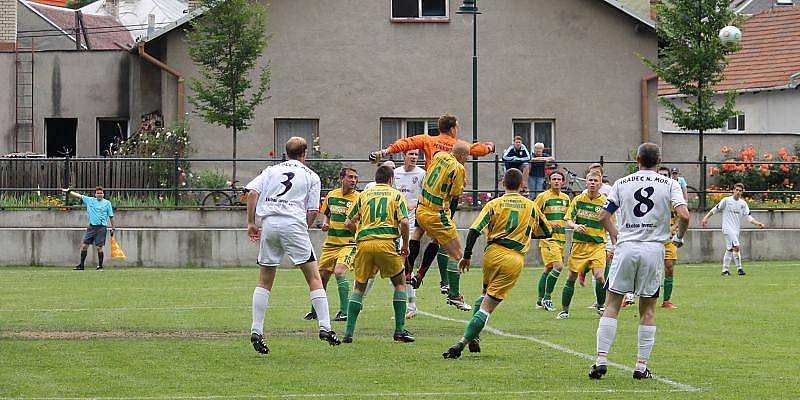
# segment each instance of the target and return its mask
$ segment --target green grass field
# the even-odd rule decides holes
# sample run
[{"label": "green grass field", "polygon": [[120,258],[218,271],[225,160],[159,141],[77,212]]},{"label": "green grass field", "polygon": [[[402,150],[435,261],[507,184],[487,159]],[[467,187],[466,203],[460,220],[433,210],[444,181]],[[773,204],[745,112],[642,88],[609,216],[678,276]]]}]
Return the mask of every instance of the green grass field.
[{"label": "green grass field", "polygon": [[[577,287],[570,320],[555,320],[555,313],[534,310],[535,287],[541,268],[528,268],[509,299],[500,306],[488,323],[502,334],[483,332],[481,354],[465,353],[460,360],[443,360],[440,354],[460,337],[469,314],[445,305],[436,283],[439,274],[433,269],[417,296],[422,313],[408,323],[418,342],[400,345],[391,340],[393,325],[389,283],[378,282],[361,313],[354,344],[331,347],[316,339],[316,323],[301,320],[308,307],[308,291],[299,271],[279,271],[264,326],[272,352],[267,356],[256,355],[249,343],[250,301],[257,274],[256,268],[224,269],[109,269],[104,272],[74,272],[64,268],[0,268],[0,398],[228,399],[233,398],[478,398],[643,398],[720,399],[797,398],[800,394],[797,353],[800,348],[800,262],[747,263],[747,277],[720,277],[718,265],[678,265],[673,298],[678,310],[657,310],[658,332],[650,367],[663,381],[633,381],[630,372],[613,366],[603,381],[590,381],[586,375],[592,362],[581,355],[593,355],[598,315],[585,307],[593,301],[593,289]],[[624,309],[610,359],[627,367],[635,364],[637,311]],[[472,300],[479,293],[480,271],[475,268],[462,278],[465,296]],[[331,309],[338,307],[338,295],[331,290]],[[334,330],[343,334],[344,323],[334,323]],[[554,300],[560,304],[561,280]]]}]

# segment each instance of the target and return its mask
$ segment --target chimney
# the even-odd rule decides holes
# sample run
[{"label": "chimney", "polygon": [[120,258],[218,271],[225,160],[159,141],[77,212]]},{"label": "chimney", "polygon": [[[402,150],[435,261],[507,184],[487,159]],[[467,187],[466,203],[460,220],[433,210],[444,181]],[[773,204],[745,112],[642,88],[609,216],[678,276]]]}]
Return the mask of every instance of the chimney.
[{"label": "chimney", "polygon": [[0,51],[12,51],[16,49],[17,35],[17,0],[0,0]]},{"label": "chimney", "polygon": [[155,14],[150,13],[149,15],[148,13],[147,28],[147,37],[148,39],[152,36],[155,31]]},{"label": "chimney", "polygon": [[659,0],[649,0],[650,6],[650,18],[655,21],[657,17],[656,5],[658,4]]},{"label": "chimney", "polygon": [[119,19],[119,1],[121,0],[105,0],[104,7],[107,12],[112,16],[117,19]]}]

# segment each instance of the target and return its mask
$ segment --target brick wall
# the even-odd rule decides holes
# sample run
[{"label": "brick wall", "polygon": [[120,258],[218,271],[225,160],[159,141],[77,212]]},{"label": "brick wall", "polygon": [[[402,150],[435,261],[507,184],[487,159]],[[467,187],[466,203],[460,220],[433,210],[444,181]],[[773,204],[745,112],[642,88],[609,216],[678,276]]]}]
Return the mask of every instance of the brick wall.
[{"label": "brick wall", "polygon": [[0,51],[5,51],[12,50],[16,47],[17,33],[17,0],[0,0]]}]

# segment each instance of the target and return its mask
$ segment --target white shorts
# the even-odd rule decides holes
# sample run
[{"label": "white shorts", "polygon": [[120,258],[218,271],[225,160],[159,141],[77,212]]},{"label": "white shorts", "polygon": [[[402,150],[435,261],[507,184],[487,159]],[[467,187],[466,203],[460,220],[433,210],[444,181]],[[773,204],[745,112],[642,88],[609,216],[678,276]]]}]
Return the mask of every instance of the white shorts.
[{"label": "white shorts", "polygon": [[735,247],[739,247],[740,246],[739,237],[739,233],[731,233],[723,232],[723,236],[725,240],[726,244],[726,248],[727,250],[731,250]]},{"label": "white shorts", "polygon": [[616,250],[606,285],[608,291],[621,295],[628,293],[633,293],[641,297],[658,298],[662,282],[664,266],[664,244],[659,242],[642,242],[630,241],[617,244]]},{"label": "white shorts", "polygon": [[279,266],[284,255],[286,255],[295,266],[316,260],[311,241],[306,227],[293,224],[287,224],[285,220],[271,224],[266,218],[262,226],[260,248],[257,263],[261,266],[270,267]]}]

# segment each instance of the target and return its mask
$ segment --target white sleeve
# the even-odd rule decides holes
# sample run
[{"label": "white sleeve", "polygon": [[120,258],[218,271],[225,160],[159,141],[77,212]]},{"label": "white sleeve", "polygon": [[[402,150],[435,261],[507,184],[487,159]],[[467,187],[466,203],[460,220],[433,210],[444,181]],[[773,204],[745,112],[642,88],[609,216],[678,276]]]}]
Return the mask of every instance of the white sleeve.
[{"label": "white sleeve", "polygon": [[671,195],[671,202],[673,209],[681,205],[687,205],[686,200],[683,195],[682,189],[679,184],[675,181],[670,183]]},{"label": "white sleeve", "polygon": [[306,203],[306,207],[307,211],[317,211],[320,209],[321,183],[318,175],[314,174],[311,177],[311,182]]},{"label": "white sleeve", "polygon": [[710,211],[712,215],[716,214],[716,213],[721,211],[725,208],[725,204],[728,198],[726,197],[719,202],[719,203],[713,207]]},{"label": "white sleeve", "polygon": [[270,181],[269,177],[270,173],[270,168],[268,167],[263,170],[261,174],[259,175],[246,185],[246,188],[250,190],[254,190],[260,194],[265,193],[266,189],[266,184]]},{"label": "white sleeve", "polygon": [[743,214],[748,221],[748,222],[752,222],[754,219],[751,214],[751,209],[750,211],[749,206],[745,201],[744,203]]},{"label": "white sleeve", "polygon": [[606,205],[604,207],[605,210],[611,214],[614,214],[618,208],[622,205],[619,193],[619,185],[617,180],[608,192],[607,197]]}]

